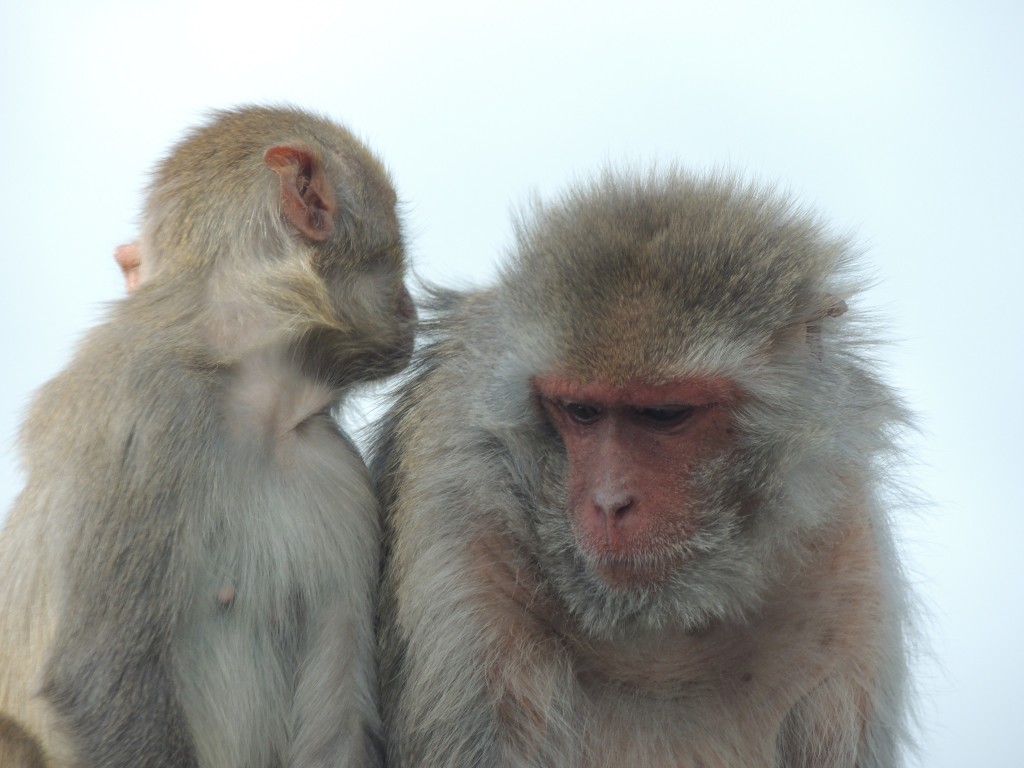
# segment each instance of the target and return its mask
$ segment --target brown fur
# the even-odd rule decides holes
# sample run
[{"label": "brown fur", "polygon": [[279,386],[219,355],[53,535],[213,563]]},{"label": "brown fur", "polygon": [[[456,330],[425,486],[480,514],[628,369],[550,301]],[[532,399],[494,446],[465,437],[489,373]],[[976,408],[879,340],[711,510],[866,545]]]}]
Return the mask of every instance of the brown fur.
[{"label": "brown fur", "polygon": [[372,766],[380,760],[371,612],[378,566],[377,508],[365,466],[330,414],[354,384],[398,371],[411,351],[414,317],[403,281],[404,254],[393,189],[380,162],[344,128],[299,110],[253,107],[224,112],[190,134],[159,166],[147,201],[141,246],[118,255],[135,288],[84,341],[70,365],[38,393],[21,436],[28,481],[0,536],[0,711],[19,726],[0,731],[0,751],[20,748],[22,730],[35,736],[52,765],[276,768],[280,766]]}]

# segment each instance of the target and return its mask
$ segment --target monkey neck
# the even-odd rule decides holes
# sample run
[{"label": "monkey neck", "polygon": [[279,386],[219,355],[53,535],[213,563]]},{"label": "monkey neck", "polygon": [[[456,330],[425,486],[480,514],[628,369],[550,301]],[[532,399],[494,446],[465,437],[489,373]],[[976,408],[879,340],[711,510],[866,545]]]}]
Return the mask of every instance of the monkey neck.
[{"label": "monkey neck", "polygon": [[305,375],[286,344],[273,344],[266,347],[248,351],[229,367],[229,386],[227,397],[229,422],[241,432],[246,433],[254,430],[271,437],[281,437],[292,433],[310,418],[330,410],[340,401],[341,393],[336,388]]},{"label": "monkey neck", "polygon": [[267,358],[266,350],[274,346],[281,346],[281,339],[285,334],[264,309],[252,307],[252,302],[225,299],[218,305],[207,305],[201,325],[205,330],[206,342],[214,355],[229,363],[248,359]]}]

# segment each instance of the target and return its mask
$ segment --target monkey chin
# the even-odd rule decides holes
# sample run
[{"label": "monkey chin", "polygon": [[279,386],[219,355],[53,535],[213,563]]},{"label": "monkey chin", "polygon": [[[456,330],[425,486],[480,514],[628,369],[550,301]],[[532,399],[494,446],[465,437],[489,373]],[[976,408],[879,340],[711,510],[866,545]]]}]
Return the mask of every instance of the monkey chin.
[{"label": "monkey chin", "polygon": [[648,549],[627,554],[589,547],[578,540],[566,548],[550,552],[544,564],[552,583],[572,618],[572,625],[585,637],[609,640],[674,630],[688,634],[699,633],[725,619],[737,618],[758,603],[758,591],[749,592],[740,576],[749,570],[721,559],[692,547],[674,547],[654,553]]}]

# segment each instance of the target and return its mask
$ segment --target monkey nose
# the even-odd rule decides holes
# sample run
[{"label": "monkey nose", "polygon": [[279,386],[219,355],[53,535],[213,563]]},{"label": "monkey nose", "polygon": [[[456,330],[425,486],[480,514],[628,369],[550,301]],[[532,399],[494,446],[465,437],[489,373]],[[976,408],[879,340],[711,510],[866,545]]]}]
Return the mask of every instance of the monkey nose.
[{"label": "monkey nose", "polygon": [[610,491],[599,489],[593,493],[592,498],[594,507],[606,523],[610,525],[618,524],[631,513],[634,503],[633,495],[628,491],[624,490]]}]

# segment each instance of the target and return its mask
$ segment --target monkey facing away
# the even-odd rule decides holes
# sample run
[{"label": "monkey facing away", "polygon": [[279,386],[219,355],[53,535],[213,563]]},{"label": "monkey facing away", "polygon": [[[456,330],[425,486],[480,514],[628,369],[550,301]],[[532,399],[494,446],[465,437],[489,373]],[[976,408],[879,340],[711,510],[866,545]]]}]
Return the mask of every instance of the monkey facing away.
[{"label": "monkey facing away", "polygon": [[[127,253],[141,282],[84,341],[71,364],[37,394],[22,434],[27,481],[0,538],[0,708],[0,764],[27,764],[108,766],[243,767],[376,765],[380,755],[372,615],[378,568],[378,518],[369,473],[330,415],[352,385],[396,372],[410,356],[416,315],[404,282],[404,252],[394,192],[382,164],[346,130],[326,119],[287,108],[252,107],[219,113],[184,139],[158,167],[146,204],[140,247]],[[25,745],[24,733],[33,734],[41,750]]]},{"label": "monkey facing away", "polygon": [[906,605],[884,505],[885,466],[908,419],[896,396],[876,378],[846,304],[856,291],[849,247],[780,194],[733,179],[668,172],[637,176],[608,173],[519,221],[514,251],[493,289],[438,295],[417,369],[381,430],[373,463],[385,516],[385,569],[382,590],[381,681],[389,764],[398,766],[735,767],[896,766],[904,736]]}]

